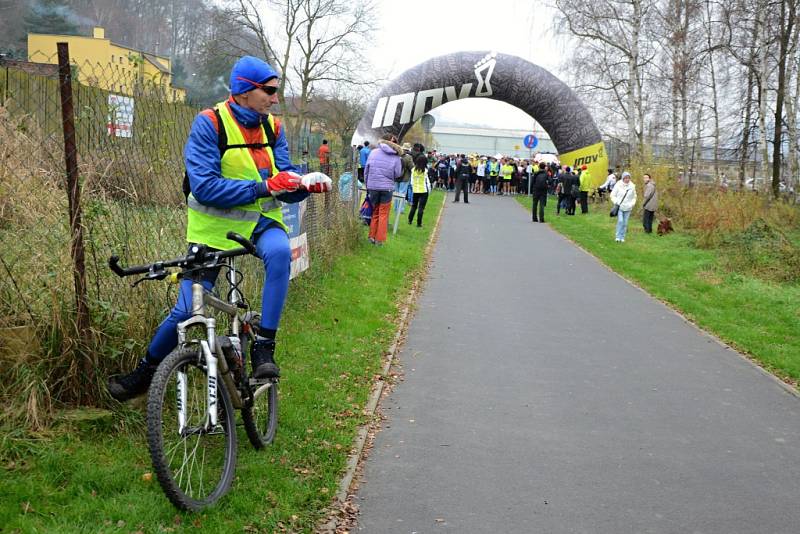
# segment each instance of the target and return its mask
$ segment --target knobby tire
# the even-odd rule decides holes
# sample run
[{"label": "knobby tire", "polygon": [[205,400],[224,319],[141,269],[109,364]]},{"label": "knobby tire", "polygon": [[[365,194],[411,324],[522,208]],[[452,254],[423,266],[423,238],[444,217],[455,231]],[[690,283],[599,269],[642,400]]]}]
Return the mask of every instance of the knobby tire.
[{"label": "knobby tire", "polygon": [[169,500],[180,510],[198,511],[213,504],[228,492],[234,476],[237,451],[235,417],[233,406],[222,380],[218,380],[217,395],[219,430],[211,433],[199,431],[182,436],[178,431],[176,377],[181,368],[187,372],[187,428],[198,429],[205,427],[201,422],[205,420],[207,379],[202,349],[196,345],[176,349],[159,365],[151,383],[147,405],[147,436],[150,453],[157,479]]}]

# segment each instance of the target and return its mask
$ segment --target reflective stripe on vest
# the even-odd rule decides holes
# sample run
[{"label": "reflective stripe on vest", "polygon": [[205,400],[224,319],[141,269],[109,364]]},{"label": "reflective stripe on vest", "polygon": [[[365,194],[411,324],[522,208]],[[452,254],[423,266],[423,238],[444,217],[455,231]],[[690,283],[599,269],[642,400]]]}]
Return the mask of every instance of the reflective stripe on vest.
[{"label": "reflective stripe on vest", "polygon": [[[187,200],[188,214],[187,241],[201,243],[223,250],[235,248],[237,244],[226,237],[227,231],[233,231],[245,237],[250,237],[261,216],[274,220],[286,230],[282,217],[282,211],[279,203],[271,197],[261,198],[250,204],[224,209],[201,204],[191,193]],[[246,141],[238,123],[233,116],[229,102],[223,102],[216,106],[222,120],[218,127],[224,128],[229,147],[225,152],[220,161],[221,175],[224,179],[259,181],[263,181],[249,148],[233,148],[234,145],[245,145]],[[262,150],[267,150],[271,165],[271,176],[278,172],[272,148],[268,146]],[[262,125],[260,143],[267,143],[267,136]],[[268,119],[270,127],[274,128],[274,118],[269,114]]]},{"label": "reflective stripe on vest", "polygon": [[[190,195],[187,201],[189,207],[198,212],[216,217],[237,221],[253,221],[257,222],[261,216],[260,212],[254,211],[246,211],[233,208],[224,209],[203,205],[192,196]],[[279,206],[276,200],[269,201],[276,206]]]}]

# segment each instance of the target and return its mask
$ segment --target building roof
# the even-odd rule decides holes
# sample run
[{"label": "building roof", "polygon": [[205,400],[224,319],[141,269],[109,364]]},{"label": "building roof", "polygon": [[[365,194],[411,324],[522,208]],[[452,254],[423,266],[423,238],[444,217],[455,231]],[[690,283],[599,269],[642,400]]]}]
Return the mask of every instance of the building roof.
[{"label": "building roof", "polygon": [[527,135],[534,133],[540,140],[547,139],[549,140],[549,136],[545,131],[537,129],[533,130],[507,129],[484,128],[474,127],[446,126],[434,126],[430,132],[434,134],[447,134],[468,135],[486,137],[509,137],[522,139]]},{"label": "building roof", "polygon": [[107,38],[98,38],[93,36],[81,35],[53,34],[43,34],[30,31],[28,35],[43,35],[56,37],[77,38],[97,40],[104,40],[108,41],[113,45],[119,48],[123,48],[140,54],[150,63],[163,73],[171,74],[171,71],[160,61],[164,60],[169,61],[169,58],[153,54],[134,48],[114,42]]},{"label": "building roof", "polygon": [[159,57],[152,54],[141,52],[142,56],[146,60],[154,66],[161,72],[166,74],[170,74],[170,70],[164,65],[159,61]]}]

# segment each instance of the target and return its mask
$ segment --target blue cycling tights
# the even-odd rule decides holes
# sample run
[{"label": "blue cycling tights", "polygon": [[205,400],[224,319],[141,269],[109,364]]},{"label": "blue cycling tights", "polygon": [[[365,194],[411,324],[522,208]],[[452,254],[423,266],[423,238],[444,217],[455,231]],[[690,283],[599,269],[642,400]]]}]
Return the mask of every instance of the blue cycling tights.
[{"label": "blue cycling tights", "polygon": [[[265,269],[265,280],[262,294],[261,329],[277,330],[288,290],[291,259],[291,251],[287,234],[279,225],[273,224],[253,236],[252,240],[257,249],[259,257],[263,260]],[[176,304],[164,321],[158,327],[148,349],[147,359],[154,363],[160,361],[177,346],[177,324],[189,318],[191,305],[191,280],[182,280],[180,287],[180,293]],[[219,271],[207,272],[201,283],[209,291],[214,285]]]}]

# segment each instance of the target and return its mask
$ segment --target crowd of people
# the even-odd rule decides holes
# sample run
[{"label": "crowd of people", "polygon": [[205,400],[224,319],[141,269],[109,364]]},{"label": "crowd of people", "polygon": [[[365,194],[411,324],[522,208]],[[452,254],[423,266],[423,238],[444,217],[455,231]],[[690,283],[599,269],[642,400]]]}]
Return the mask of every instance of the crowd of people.
[{"label": "crowd of people", "polygon": [[[616,242],[624,242],[630,214],[636,202],[636,190],[629,173],[623,172],[620,179],[611,168],[601,186],[595,186],[592,176],[586,164],[574,169],[554,161],[537,161],[537,157],[522,159],[499,155],[439,154],[435,151],[428,151],[419,143],[398,145],[396,136],[387,135],[378,142],[379,151],[367,141],[357,147],[359,154],[358,178],[365,184],[370,201],[374,207],[369,240],[378,246],[385,243],[390,201],[395,197],[395,210],[403,211],[406,199],[413,205],[407,222],[412,225],[413,216],[417,214],[417,226],[422,226],[423,213],[429,192],[434,188],[454,193],[453,203],[469,203],[469,194],[506,196],[531,195],[533,199],[532,221],[545,223],[545,207],[550,196],[555,198],[555,215],[575,215],[579,205],[581,214],[588,214],[590,200],[601,202],[608,198],[619,207],[615,215],[617,219]],[[643,176],[645,184],[643,214],[644,231],[650,234],[657,205],[656,186],[648,174]]]}]

